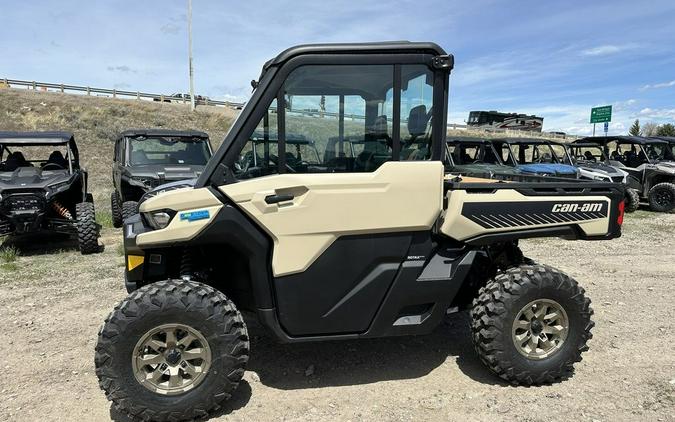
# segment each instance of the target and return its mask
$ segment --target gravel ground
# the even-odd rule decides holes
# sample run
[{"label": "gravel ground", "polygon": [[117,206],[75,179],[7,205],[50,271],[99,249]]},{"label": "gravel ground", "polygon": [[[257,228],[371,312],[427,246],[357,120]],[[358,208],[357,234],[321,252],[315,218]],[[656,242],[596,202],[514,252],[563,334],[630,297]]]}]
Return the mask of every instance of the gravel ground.
[{"label": "gravel ground", "polygon": [[[627,216],[622,239],[600,242],[569,242],[555,239],[524,242],[523,248],[528,256],[566,271],[580,281],[593,301],[596,325],[590,350],[572,378],[555,385],[536,387],[512,387],[501,382],[483,367],[472,350],[465,313],[451,316],[433,334],[426,336],[363,341],[294,345],[278,345],[251,320],[252,358],[244,380],[218,420],[255,421],[300,420],[444,420],[492,421],[497,420],[539,421],[562,420],[597,421],[675,421],[675,294],[672,289],[675,254],[675,215],[640,212]],[[102,240],[107,249],[102,255],[82,256],[67,242],[47,245],[41,238],[17,245],[21,253],[15,262],[0,264],[0,326],[4,334],[0,342],[0,366],[5,380],[0,386],[0,420],[85,420],[89,421],[126,420],[112,411],[99,388],[93,369],[93,350],[99,326],[116,301],[125,296],[122,280],[123,266],[119,230],[106,229]]]}]

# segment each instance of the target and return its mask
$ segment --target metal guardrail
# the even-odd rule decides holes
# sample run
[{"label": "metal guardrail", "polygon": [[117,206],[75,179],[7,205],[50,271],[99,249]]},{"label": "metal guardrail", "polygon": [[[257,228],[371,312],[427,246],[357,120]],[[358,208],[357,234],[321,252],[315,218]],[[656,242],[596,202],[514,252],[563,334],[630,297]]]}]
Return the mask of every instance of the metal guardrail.
[{"label": "metal guardrail", "polygon": [[[143,92],[101,88],[86,86],[47,83],[43,82],[8,79],[0,79],[0,85],[5,85],[6,87],[21,86],[30,89],[37,90],[41,89],[46,90],[50,89],[60,91],[61,93],[72,92],[83,92],[87,95],[96,94],[103,94],[110,95],[114,98],[121,97],[131,97],[140,100],[141,98],[161,102],[176,102],[189,103],[189,97],[182,97],[160,94],[156,94]],[[197,103],[201,105],[227,106],[235,108],[241,107],[245,104],[225,101],[213,100],[206,98],[196,98]]]},{"label": "metal guardrail", "polygon": [[[0,79],[0,88],[5,87],[19,86],[35,90],[56,90],[62,93],[73,92],[83,92],[87,95],[96,94],[110,95],[114,98],[121,97],[125,98],[148,99],[155,101],[187,104],[190,98],[159,94],[147,93],[139,91],[133,91],[99,88],[84,86],[48,83],[32,81],[9,79]],[[504,135],[510,137],[531,137],[535,136],[552,139],[573,139],[577,137],[572,135],[563,135],[544,132],[537,132],[506,129],[472,127],[464,124],[447,123],[447,130],[461,130],[481,132],[487,136],[494,134]],[[226,106],[233,108],[242,108],[245,103],[214,100],[207,98],[201,99],[197,98],[195,102],[199,105]],[[325,117],[338,117],[338,113],[315,110],[289,110],[289,112],[312,116]],[[351,114],[344,117],[352,120],[359,119],[365,119],[365,117]]]}]

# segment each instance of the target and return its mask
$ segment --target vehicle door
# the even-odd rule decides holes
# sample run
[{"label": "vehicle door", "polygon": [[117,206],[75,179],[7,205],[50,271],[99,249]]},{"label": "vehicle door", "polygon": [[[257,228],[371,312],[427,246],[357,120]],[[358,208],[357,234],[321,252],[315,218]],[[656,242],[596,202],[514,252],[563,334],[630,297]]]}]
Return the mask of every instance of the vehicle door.
[{"label": "vehicle door", "polygon": [[[443,142],[444,137],[432,133],[432,114],[443,120],[443,113],[431,113],[434,106],[443,112],[442,95],[434,95],[434,89],[445,89],[445,84],[435,80],[437,72],[425,64],[367,64],[332,65],[316,64],[299,66],[290,71],[255,127],[241,133],[239,141],[242,145],[232,167],[237,183],[222,185],[219,189],[265,231],[273,241],[271,264],[278,316],[282,326],[293,336],[333,333],[359,333],[367,329],[407,254],[416,232],[429,235],[442,210],[443,166],[439,152],[432,158],[432,142]],[[356,155],[343,153],[356,143],[364,145]],[[401,151],[413,143],[415,151],[403,161]],[[328,145],[338,153],[325,154]],[[323,163],[326,156],[337,157]]]}]

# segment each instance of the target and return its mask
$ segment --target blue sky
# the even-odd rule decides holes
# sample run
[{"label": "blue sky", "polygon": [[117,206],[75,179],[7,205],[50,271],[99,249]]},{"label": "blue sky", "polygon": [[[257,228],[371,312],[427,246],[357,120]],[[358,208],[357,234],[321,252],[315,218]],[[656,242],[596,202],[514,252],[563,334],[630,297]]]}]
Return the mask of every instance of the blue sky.
[{"label": "blue sky", "polygon": [[[470,110],[494,110],[531,113],[544,116],[544,129],[584,134],[592,130],[588,122],[591,106],[612,104],[615,112],[609,133],[624,133],[634,118],[658,123],[675,122],[675,2],[656,0],[646,2],[624,1],[420,1],[395,0],[385,1],[332,2],[299,0],[274,2],[194,0],[193,22],[196,92],[217,99],[245,100],[250,94],[250,80],[258,77],[262,63],[289,46],[302,43],[399,40],[434,41],[455,55],[456,66],[451,79],[449,122],[463,123]],[[0,77],[164,93],[187,92],[187,61],[186,0],[33,1],[3,0],[1,5],[0,46],[4,59],[0,63]]]}]

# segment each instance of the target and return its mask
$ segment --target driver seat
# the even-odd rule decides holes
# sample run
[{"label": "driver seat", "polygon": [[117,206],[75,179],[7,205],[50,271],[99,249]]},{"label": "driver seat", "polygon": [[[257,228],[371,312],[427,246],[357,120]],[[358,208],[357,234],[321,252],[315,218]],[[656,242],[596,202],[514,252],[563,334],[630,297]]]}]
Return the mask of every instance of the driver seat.
[{"label": "driver seat", "polygon": [[51,153],[48,159],[42,166],[43,167],[44,167],[50,164],[58,165],[64,169],[67,168],[68,164],[62,153],[60,151],[56,150]]}]

